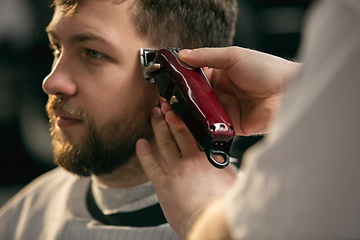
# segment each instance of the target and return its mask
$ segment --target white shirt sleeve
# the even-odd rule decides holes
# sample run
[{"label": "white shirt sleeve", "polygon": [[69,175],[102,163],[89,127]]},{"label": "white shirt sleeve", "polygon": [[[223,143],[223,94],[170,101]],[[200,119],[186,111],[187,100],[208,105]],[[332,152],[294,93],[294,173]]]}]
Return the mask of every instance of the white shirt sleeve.
[{"label": "white shirt sleeve", "polygon": [[360,0],[328,0],[317,4],[308,16],[304,36],[300,50],[300,58],[305,65],[297,77],[290,84],[280,113],[273,125],[271,133],[245,154],[244,167],[245,176],[236,183],[227,196],[227,204],[226,215],[231,235],[235,239],[360,239]]}]

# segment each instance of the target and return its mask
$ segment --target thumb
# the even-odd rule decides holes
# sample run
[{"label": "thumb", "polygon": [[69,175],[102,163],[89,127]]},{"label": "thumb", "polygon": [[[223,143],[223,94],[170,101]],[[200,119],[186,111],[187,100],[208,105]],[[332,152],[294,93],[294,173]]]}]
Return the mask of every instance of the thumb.
[{"label": "thumb", "polygon": [[[178,54],[179,59],[183,61],[193,67],[202,67],[206,65],[205,62],[205,60],[200,51],[200,49],[188,50],[190,49],[183,49],[185,50],[181,50]],[[203,51],[203,48],[201,48],[201,51]]]},{"label": "thumb", "polygon": [[236,56],[236,52],[241,48],[231,48],[202,48],[190,50],[186,49],[179,51],[178,57],[183,61],[189,65],[193,67],[209,67],[217,69],[224,69],[228,68],[229,60],[231,60],[232,56]]}]

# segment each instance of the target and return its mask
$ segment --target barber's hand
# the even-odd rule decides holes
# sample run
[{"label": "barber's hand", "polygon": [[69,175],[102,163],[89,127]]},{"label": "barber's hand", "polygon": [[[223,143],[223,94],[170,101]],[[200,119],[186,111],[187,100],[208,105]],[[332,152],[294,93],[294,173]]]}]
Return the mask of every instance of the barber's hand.
[{"label": "barber's hand", "polygon": [[184,237],[198,216],[207,204],[211,202],[218,197],[223,196],[233,182],[238,177],[231,165],[225,169],[218,169],[211,165],[207,158],[205,153],[200,150],[196,141],[188,130],[184,127],[177,127],[169,126],[166,122],[160,108],[156,107],[152,112],[151,121],[153,127],[158,149],[165,163],[159,164],[158,159],[153,153],[148,142],[143,139],[138,140],[136,147],[137,154],[144,170],[155,187],[159,200],[160,204],[169,223],[174,230],[179,236]]},{"label": "barber's hand", "polygon": [[[267,54],[251,50],[238,47],[230,47],[228,48],[208,48],[196,49],[191,51],[187,50],[180,51],[179,58],[188,64],[194,67],[211,67],[211,69],[204,68],[206,74],[213,87],[216,94],[228,115],[238,135],[245,135],[262,134],[267,133],[269,124],[277,113],[282,101],[284,87],[287,81],[296,74],[301,65],[284,59]],[[181,121],[171,109],[169,105],[163,105],[163,112],[166,112],[166,120],[172,125],[178,126]]]}]

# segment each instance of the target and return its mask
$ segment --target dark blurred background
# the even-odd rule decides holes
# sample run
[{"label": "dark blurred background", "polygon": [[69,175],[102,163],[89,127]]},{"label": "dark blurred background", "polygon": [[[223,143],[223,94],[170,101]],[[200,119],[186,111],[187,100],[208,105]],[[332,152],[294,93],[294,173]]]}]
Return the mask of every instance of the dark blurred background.
[{"label": "dark blurred background", "polygon": [[[4,204],[9,198],[30,181],[39,175],[53,168],[51,141],[48,129],[48,122],[45,111],[45,106],[47,98],[41,87],[42,80],[50,71],[52,63],[52,53],[48,48],[48,40],[44,29],[51,20],[53,10],[48,7],[52,4],[50,0],[0,0],[0,207]],[[240,0],[239,5],[240,9],[234,45],[254,49],[289,59],[295,58],[301,36],[303,14],[310,5],[311,0]],[[238,160],[237,164],[240,165],[243,152],[250,146],[263,137],[236,137],[231,155]]]}]

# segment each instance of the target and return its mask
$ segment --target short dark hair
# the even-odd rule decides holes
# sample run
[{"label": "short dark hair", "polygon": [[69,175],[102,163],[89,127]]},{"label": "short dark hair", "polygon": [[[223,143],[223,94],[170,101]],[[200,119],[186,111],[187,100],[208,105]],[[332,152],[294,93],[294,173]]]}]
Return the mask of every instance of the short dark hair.
[{"label": "short dark hair", "polygon": [[[141,36],[149,40],[150,44],[155,47],[168,47],[187,48],[210,47],[222,47],[232,45],[234,35],[238,9],[236,0],[136,0],[133,9],[133,19],[134,25]],[[53,5],[66,5],[66,10],[68,14],[72,14],[81,0],[54,0]],[[117,3],[125,0],[113,0]]]}]

